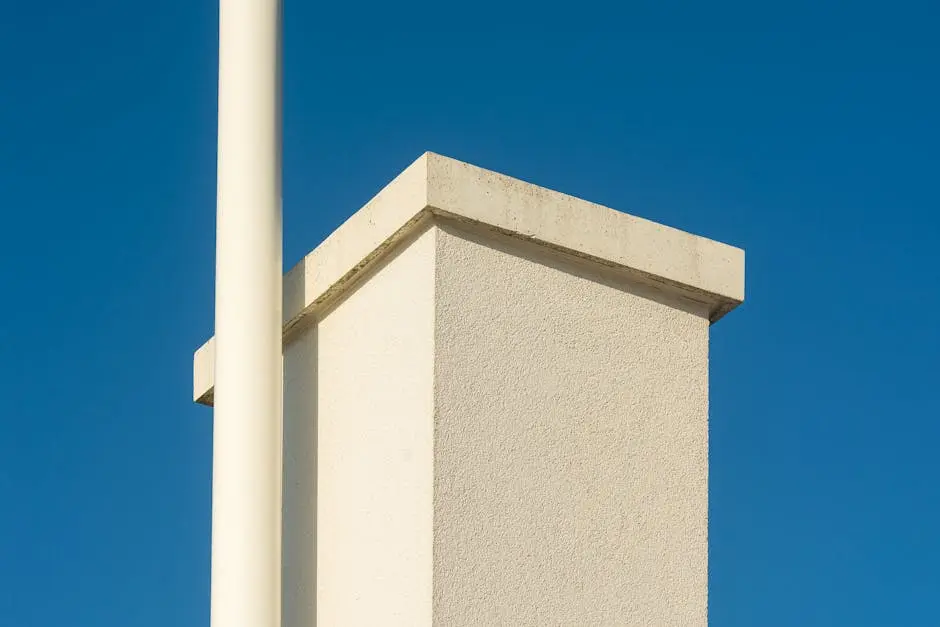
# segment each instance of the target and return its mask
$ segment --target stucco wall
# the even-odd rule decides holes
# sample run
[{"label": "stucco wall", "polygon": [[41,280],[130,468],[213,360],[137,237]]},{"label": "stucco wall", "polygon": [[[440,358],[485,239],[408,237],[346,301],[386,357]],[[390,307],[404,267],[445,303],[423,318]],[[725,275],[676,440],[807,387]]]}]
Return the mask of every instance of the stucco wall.
[{"label": "stucco wall", "polygon": [[526,245],[480,237],[448,227],[437,232],[435,361],[434,366],[434,624],[455,627],[466,625],[649,625],[704,626],[707,622],[707,380],[708,320],[701,313],[673,308],[652,292],[639,293],[615,278]]},{"label": "stucco wall", "polygon": [[[744,251],[429,152],[423,155],[285,275],[283,313],[285,352],[282,596],[284,624],[293,627],[325,626],[518,625],[705,625],[707,618],[707,381],[709,326],[744,299]],[[194,356],[193,400],[214,403],[215,345],[211,339]]]},{"label": "stucco wall", "polygon": [[[318,461],[317,498],[317,605],[319,626],[417,626],[430,624],[432,591],[432,411],[434,296],[434,232],[427,230],[363,280],[319,320],[316,331],[316,373]],[[286,407],[303,405],[296,399],[306,394],[301,381],[287,388]],[[288,382],[299,376],[290,371]]]},{"label": "stucco wall", "polygon": [[293,339],[285,351],[284,608],[285,625],[360,625],[418,626],[707,625],[707,314],[650,288],[635,286],[613,271],[487,231],[447,222],[427,228],[362,278],[309,329]]},{"label": "stucco wall", "polygon": [[286,627],[316,625],[316,511],[317,467],[317,415],[318,397],[317,374],[317,329],[313,327],[285,347],[283,362],[284,372],[282,510],[282,624]]}]

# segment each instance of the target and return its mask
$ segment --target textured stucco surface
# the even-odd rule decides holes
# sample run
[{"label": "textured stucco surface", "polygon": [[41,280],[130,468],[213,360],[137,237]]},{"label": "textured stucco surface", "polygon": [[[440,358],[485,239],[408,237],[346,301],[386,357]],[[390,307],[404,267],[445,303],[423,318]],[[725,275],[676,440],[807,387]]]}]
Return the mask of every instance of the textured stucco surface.
[{"label": "textured stucco surface", "polygon": [[283,609],[284,625],[402,626],[676,625],[701,627],[707,624],[707,383],[709,322],[706,313],[672,294],[633,282],[621,272],[487,230],[443,220],[426,226],[377,264],[285,347]]},{"label": "textured stucco surface", "polygon": [[317,443],[317,412],[319,400],[317,327],[312,327],[285,347],[283,363],[284,373],[282,507],[282,624],[286,627],[316,626],[316,571]]},{"label": "textured stucco surface", "polygon": [[[427,153],[415,161],[301,261],[283,279],[283,316],[285,336],[289,336],[345,292],[351,283],[414,232],[422,230],[431,218],[445,218],[488,228],[521,240],[532,241],[633,275],[631,280],[657,286],[688,302],[705,306],[713,322],[744,301],[744,250],[724,244],[433,153]],[[194,400],[211,405],[215,374],[210,369],[213,348],[210,341],[198,351],[194,364]]]},{"label": "textured stucco surface", "polygon": [[[538,625],[635,625],[701,627],[707,623],[708,325],[744,299],[744,251],[430,153],[418,160],[286,275],[284,288],[283,613],[285,625],[401,626]],[[214,347],[211,339],[194,357],[194,400],[212,404]]]},{"label": "textured stucco surface", "polygon": [[[432,591],[432,415],[435,231],[426,231],[368,276],[320,319],[316,329],[317,459],[317,624],[325,626],[393,626],[410,627],[430,624]],[[303,396],[302,385],[289,387],[286,407],[295,407],[294,391]]]},{"label": "textured stucco surface", "polygon": [[511,177],[438,155],[428,157],[428,203],[438,213],[498,229],[520,239],[534,240],[548,247],[566,250],[602,263],[632,270],[638,275],[677,290],[722,310],[716,314],[721,315],[744,299],[743,250]]},{"label": "textured stucco surface", "polygon": [[577,264],[507,242],[486,245],[445,229],[438,232],[436,269],[434,515],[434,624],[452,627],[467,625],[608,625],[703,626],[707,624],[707,360],[709,324],[706,318],[649,298]]}]

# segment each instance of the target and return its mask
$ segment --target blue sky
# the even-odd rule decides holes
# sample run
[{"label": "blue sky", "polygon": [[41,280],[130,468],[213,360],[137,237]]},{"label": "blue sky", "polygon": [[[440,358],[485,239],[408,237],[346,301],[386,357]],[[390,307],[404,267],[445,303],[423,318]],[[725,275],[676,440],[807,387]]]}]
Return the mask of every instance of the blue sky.
[{"label": "blue sky", "polygon": [[[600,8],[580,3],[559,11],[484,4],[331,8],[288,0],[286,10],[285,263],[293,264],[425,149],[445,154],[748,249],[748,302],[712,328],[710,574],[710,623],[720,626],[924,626],[940,624],[940,472],[938,407],[940,175],[940,5],[924,2],[702,3],[664,2]],[[0,7],[0,588],[1,622],[18,626],[198,626],[208,622],[211,412],[190,402],[191,352],[211,334],[213,311],[217,6],[202,0],[1,2]]]}]

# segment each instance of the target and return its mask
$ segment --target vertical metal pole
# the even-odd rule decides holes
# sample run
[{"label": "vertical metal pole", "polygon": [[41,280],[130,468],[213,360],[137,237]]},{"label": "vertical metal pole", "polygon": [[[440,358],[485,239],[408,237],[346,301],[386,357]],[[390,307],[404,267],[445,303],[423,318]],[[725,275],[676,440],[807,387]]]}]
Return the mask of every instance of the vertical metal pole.
[{"label": "vertical metal pole", "polygon": [[211,585],[211,625],[215,627],[280,627],[280,596],[282,377],[281,62],[282,0],[220,0],[216,290],[215,311],[216,363],[215,368]]}]

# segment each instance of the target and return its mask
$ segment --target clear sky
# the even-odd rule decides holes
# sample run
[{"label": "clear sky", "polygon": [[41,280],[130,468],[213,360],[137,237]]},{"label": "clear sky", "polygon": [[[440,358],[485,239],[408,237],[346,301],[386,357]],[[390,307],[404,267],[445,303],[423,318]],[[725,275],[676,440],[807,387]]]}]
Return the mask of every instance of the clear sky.
[{"label": "clear sky", "polygon": [[[286,1],[285,263],[293,264],[423,151],[432,150],[747,249],[747,303],[712,328],[711,407],[710,615],[714,626],[940,626],[940,406],[937,399],[940,344],[940,217],[940,5],[935,2],[731,2],[654,2],[601,9],[582,3],[524,11],[501,3],[359,6]],[[202,626],[208,624],[211,437],[211,411],[191,404],[191,354],[213,331],[217,5],[208,0],[0,2],[0,624],[19,627]]]}]

